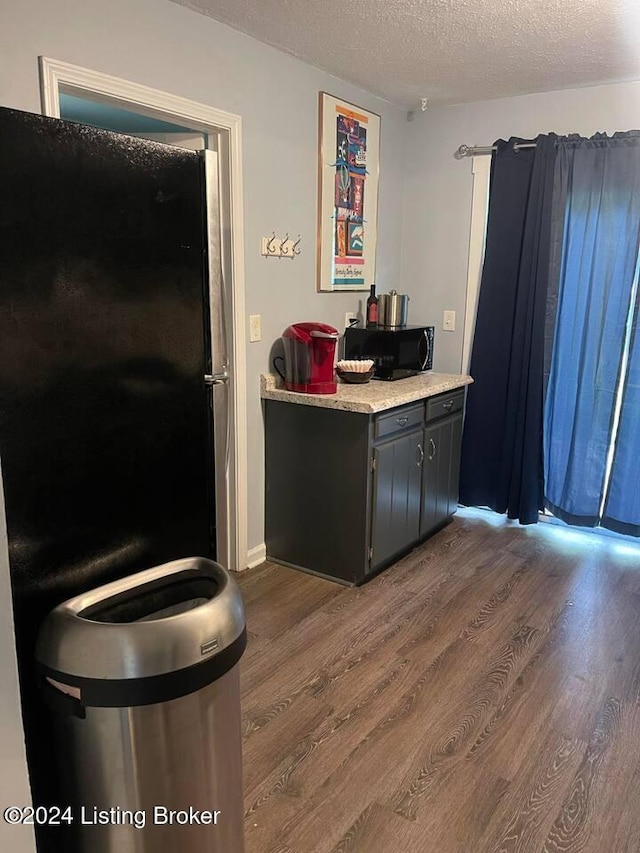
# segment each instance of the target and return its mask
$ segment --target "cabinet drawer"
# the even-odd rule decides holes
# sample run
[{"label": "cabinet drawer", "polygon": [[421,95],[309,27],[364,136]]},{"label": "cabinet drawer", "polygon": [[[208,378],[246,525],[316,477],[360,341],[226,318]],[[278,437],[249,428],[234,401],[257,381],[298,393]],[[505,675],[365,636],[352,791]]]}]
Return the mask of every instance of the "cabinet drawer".
[{"label": "cabinet drawer", "polygon": [[464,389],[457,389],[450,394],[444,394],[427,400],[426,418],[427,422],[432,421],[449,414],[462,410],[464,403]]},{"label": "cabinet drawer", "polygon": [[407,430],[421,425],[424,419],[424,404],[421,404],[395,409],[390,412],[378,416],[375,421],[374,438],[378,439],[399,432]]}]

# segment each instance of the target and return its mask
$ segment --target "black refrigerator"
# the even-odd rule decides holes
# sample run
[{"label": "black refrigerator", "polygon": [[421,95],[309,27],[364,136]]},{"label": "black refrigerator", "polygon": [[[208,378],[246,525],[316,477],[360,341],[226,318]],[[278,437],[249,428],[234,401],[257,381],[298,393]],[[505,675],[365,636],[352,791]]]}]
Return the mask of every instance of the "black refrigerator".
[{"label": "black refrigerator", "polygon": [[[33,659],[35,636],[43,618],[54,605],[87,589],[173,559],[191,556],[215,557],[213,419],[211,391],[204,379],[212,371],[208,285],[204,160],[197,153],[27,113],[0,108],[0,453],[5,499],[18,661],[28,759],[34,804],[55,802],[55,770],[49,748],[48,715],[36,686]],[[38,831],[39,850],[54,849],[55,843]]]}]

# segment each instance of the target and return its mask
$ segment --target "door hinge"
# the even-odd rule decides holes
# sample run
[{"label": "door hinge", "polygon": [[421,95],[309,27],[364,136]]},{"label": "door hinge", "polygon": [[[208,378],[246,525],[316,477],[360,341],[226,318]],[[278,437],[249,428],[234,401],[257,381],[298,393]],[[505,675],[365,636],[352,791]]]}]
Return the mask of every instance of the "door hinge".
[{"label": "door hinge", "polygon": [[374,550],[373,547],[370,547],[368,553],[368,557],[369,563],[371,563],[373,559]]},{"label": "door hinge", "polygon": [[371,472],[374,472],[376,469],[376,457],[374,456],[372,456],[371,461]]}]

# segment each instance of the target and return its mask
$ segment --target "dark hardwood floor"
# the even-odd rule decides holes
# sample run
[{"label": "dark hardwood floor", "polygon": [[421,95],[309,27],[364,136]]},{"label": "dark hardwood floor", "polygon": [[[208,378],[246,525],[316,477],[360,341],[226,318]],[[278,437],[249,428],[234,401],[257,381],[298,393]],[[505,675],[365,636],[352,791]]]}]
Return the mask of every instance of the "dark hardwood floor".
[{"label": "dark hardwood floor", "polygon": [[516,853],[543,852],[631,853],[640,851],[640,547],[621,545],[612,540],[561,532],[545,524],[526,528],[487,521],[478,514],[461,517],[362,588],[347,588],[269,563],[239,576],[247,609],[250,638],[242,669],[247,853]]}]

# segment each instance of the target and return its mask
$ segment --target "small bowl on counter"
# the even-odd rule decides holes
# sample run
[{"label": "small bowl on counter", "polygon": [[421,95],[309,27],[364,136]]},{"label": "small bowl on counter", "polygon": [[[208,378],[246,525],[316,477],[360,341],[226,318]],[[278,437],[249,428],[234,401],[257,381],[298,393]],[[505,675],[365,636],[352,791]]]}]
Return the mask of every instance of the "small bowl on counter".
[{"label": "small bowl on counter", "polygon": [[371,359],[355,360],[339,360],[336,365],[336,372],[341,381],[351,384],[363,384],[369,382],[375,373],[375,368],[374,363]]}]

